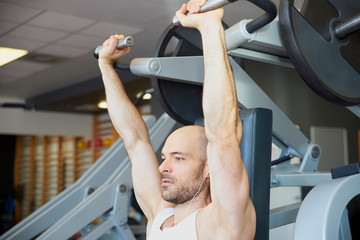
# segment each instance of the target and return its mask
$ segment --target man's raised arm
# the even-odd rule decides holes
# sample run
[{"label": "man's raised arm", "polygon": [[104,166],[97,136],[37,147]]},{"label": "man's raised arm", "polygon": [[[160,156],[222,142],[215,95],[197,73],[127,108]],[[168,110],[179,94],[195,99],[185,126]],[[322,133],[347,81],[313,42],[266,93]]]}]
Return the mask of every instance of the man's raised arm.
[{"label": "man's raised arm", "polygon": [[123,39],[123,35],[113,35],[103,43],[103,49],[100,51],[98,63],[102,74],[108,105],[108,110],[112,121],[115,127],[123,141],[132,165],[132,175],[135,194],[138,201],[147,218],[151,219],[154,215],[159,203],[161,199],[161,178],[158,169],[159,165],[154,152],[151,146],[147,128],[141,116],[126,94],[118,75],[112,65],[121,57],[129,52],[130,48],[119,50],[116,49],[116,45],[119,39]]},{"label": "man's raised arm", "polygon": [[249,189],[248,176],[240,154],[240,144],[242,136],[242,127],[239,112],[234,80],[232,70],[229,61],[225,44],[225,36],[221,21],[223,14],[223,9],[219,9],[209,12],[185,16],[186,11],[193,13],[198,13],[200,5],[204,4],[205,0],[192,0],[180,10],[176,13],[182,25],[197,28],[202,36],[204,60],[204,75],[203,104],[205,131],[209,142],[207,152],[210,171],[210,182],[212,201],[210,208],[217,225],[226,229],[229,235],[227,239],[253,239],[255,232],[255,211],[249,196]]}]

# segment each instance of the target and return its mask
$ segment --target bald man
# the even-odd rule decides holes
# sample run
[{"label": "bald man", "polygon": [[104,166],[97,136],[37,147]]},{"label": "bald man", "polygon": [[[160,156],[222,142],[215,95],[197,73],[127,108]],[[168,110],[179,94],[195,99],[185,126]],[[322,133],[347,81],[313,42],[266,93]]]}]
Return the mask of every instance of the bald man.
[{"label": "bald man", "polygon": [[[152,240],[188,240],[223,239],[227,240],[238,239],[253,239],[255,234],[255,211],[249,196],[249,186],[247,173],[240,154],[240,144],[242,136],[242,127],[238,107],[233,76],[225,45],[224,32],[221,22],[223,15],[223,8],[205,13],[198,13],[200,7],[204,4],[205,0],[195,0],[183,5],[176,15],[184,27],[196,28],[200,31],[203,41],[204,65],[205,70],[203,97],[203,107],[205,128],[198,126],[186,126],[175,131],[167,139],[162,151],[162,161],[160,165],[150,144],[148,132],[144,122],[138,112],[129,99],[117,74],[113,68],[114,62],[130,51],[130,49],[116,50],[117,40],[124,38],[122,35],[114,35],[104,42],[98,61],[104,82],[110,116],[126,147],[132,166],[132,175],[135,194],[138,202],[148,220],[147,233],[147,239]],[[192,14],[186,16],[187,11]]]}]

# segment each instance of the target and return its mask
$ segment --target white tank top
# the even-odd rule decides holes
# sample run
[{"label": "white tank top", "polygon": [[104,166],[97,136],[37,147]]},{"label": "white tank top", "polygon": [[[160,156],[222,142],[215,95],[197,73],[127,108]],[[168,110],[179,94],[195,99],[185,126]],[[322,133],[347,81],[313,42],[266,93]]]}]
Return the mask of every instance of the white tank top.
[{"label": "white tank top", "polygon": [[165,228],[162,230],[160,229],[163,224],[165,220],[174,215],[174,208],[166,208],[159,212],[156,216],[151,227],[148,240],[197,240],[196,223],[196,217],[198,213],[201,209],[199,209],[181,221],[173,227]]}]

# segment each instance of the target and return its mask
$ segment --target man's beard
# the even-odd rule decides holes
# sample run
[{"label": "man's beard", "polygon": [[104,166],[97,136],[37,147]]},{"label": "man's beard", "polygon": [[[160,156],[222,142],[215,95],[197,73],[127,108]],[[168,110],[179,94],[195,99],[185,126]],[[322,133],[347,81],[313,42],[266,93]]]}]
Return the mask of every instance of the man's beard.
[{"label": "man's beard", "polygon": [[[169,190],[168,187],[163,187],[163,189],[162,196],[165,201],[176,204],[181,204],[191,200],[194,196],[199,190],[202,180],[202,174],[204,166],[202,165],[199,170],[196,177],[195,177],[194,181],[188,181],[186,185],[182,183],[179,187],[177,179],[175,179],[171,177],[166,174],[163,174],[163,178],[166,178],[172,181],[173,183],[172,187],[177,189],[171,190]],[[201,189],[200,192],[202,191]]]}]

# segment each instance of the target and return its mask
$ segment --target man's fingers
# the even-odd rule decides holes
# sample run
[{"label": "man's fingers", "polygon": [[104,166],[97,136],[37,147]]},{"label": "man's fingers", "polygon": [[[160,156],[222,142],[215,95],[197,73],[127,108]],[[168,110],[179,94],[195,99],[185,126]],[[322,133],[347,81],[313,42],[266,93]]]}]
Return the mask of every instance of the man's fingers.
[{"label": "man's fingers", "polygon": [[126,48],[121,50],[122,51],[122,55],[128,54],[129,53],[131,48],[129,47]]},{"label": "man's fingers", "polygon": [[182,18],[183,20],[187,11],[187,5],[185,4],[183,4],[181,8],[176,12],[176,17],[180,20],[178,21],[182,22]]},{"label": "man's fingers", "polygon": [[200,7],[201,7],[205,4],[207,0],[201,0],[200,3]]},{"label": "man's fingers", "polygon": [[116,37],[115,36],[111,36],[109,40],[109,43],[108,48],[109,52],[114,52],[116,50],[116,46],[118,41]]},{"label": "man's fingers", "polygon": [[115,38],[119,40],[124,38],[124,35],[120,34],[122,35],[115,34],[117,35],[114,35]]},{"label": "man's fingers", "polygon": [[205,4],[207,0],[192,0],[188,3],[188,7],[187,9],[191,14],[198,13],[200,12],[200,8]]},{"label": "man's fingers", "polygon": [[104,49],[108,44],[109,39],[108,41],[108,39],[104,41],[102,45]]},{"label": "man's fingers", "polygon": [[176,12],[182,15],[185,15],[187,12],[187,4],[183,4],[182,7]]},{"label": "man's fingers", "polygon": [[196,6],[195,3],[192,1],[190,1],[187,5],[187,11],[191,13],[189,14],[193,14],[194,13],[196,9],[195,10]]}]

